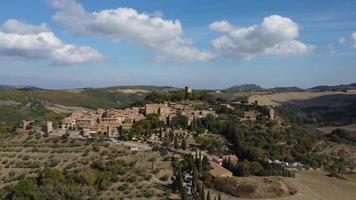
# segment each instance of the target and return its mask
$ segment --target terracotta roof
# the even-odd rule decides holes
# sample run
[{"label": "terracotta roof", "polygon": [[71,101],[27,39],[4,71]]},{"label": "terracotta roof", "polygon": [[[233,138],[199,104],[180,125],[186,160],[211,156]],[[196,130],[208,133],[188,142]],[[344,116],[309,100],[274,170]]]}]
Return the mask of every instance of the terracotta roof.
[{"label": "terracotta roof", "polygon": [[212,161],[210,161],[210,166],[214,169],[212,169],[209,171],[212,176],[217,177],[231,177],[233,175],[232,172],[231,172],[218,164]]}]

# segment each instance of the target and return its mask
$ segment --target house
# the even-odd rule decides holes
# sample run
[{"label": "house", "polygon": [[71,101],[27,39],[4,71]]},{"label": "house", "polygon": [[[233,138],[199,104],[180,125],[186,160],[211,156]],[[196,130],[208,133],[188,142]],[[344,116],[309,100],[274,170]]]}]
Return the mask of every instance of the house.
[{"label": "house", "polygon": [[214,177],[232,177],[233,175],[234,174],[230,171],[221,166],[215,162],[213,161],[211,161],[209,162],[212,169],[208,172]]},{"label": "house", "polygon": [[246,120],[255,121],[257,116],[257,114],[253,111],[245,111],[244,114],[244,119]]},{"label": "house", "polygon": [[52,121],[47,121],[46,124],[45,130],[46,128],[45,132],[48,134],[52,132],[53,130],[53,125]]},{"label": "house", "polygon": [[32,124],[33,126],[34,121],[24,120],[22,122],[22,128],[23,130],[27,130],[31,129]]},{"label": "house", "polygon": [[222,158],[217,156],[213,156],[212,161],[220,165],[221,166],[223,162],[223,159]]},{"label": "house", "polygon": [[76,126],[76,119],[75,119],[71,117],[67,117],[63,119],[61,125],[62,129],[74,129]]},{"label": "house", "polygon": [[230,161],[230,163],[234,163],[234,164],[238,163],[239,160],[237,156],[235,155],[226,155],[222,156],[222,159],[225,160]]},{"label": "house", "polygon": [[221,167],[222,165],[224,160],[228,160],[232,163],[237,163],[239,159],[238,160],[237,156],[233,155],[224,155],[222,156],[214,156],[212,157],[212,161],[220,165]]},{"label": "house", "polygon": [[138,147],[136,146],[130,146],[130,151],[138,151]]}]

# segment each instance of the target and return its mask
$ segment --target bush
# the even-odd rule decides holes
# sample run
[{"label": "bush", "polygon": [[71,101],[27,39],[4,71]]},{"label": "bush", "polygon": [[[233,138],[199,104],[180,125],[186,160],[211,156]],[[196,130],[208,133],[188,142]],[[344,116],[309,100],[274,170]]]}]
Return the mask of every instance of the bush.
[{"label": "bush", "polygon": [[125,183],[123,184],[119,186],[118,186],[117,190],[122,191],[124,191],[128,189],[129,188],[129,184]]},{"label": "bush", "polygon": [[165,182],[166,181],[169,179],[168,175],[163,175],[165,176],[162,176],[159,178],[160,180]]},{"label": "bush", "polygon": [[25,157],[24,155],[22,159],[25,160],[25,161],[30,159],[30,156],[29,155],[25,155]]},{"label": "bush", "polygon": [[10,171],[9,173],[9,177],[14,177],[15,176],[15,172],[14,171]]},{"label": "bush", "polygon": [[41,139],[42,135],[40,133],[36,133],[35,138],[37,140]]},{"label": "bush", "polygon": [[148,181],[151,180],[152,176],[153,175],[149,174],[145,176],[144,179],[144,180]]},{"label": "bush", "polygon": [[136,176],[132,176],[134,175],[127,177],[127,182],[132,183],[136,182],[136,178],[137,180]]},{"label": "bush", "polygon": [[47,161],[45,165],[47,167],[48,167],[52,168],[57,166],[61,161],[59,160],[51,159]]},{"label": "bush", "polygon": [[87,151],[86,149],[82,155],[84,157],[89,155],[90,151],[88,148]]},{"label": "bush", "polygon": [[154,196],[154,192],[150,189],[149,188],[145,188],[143,192],[143,196],[146,198],[150,198]]},{"label": "bush", "polygon": [[160,169],[158,168],[154,168],[156,169],[152,170],[153,175],[154,174],[158,174],[160,171]]}]

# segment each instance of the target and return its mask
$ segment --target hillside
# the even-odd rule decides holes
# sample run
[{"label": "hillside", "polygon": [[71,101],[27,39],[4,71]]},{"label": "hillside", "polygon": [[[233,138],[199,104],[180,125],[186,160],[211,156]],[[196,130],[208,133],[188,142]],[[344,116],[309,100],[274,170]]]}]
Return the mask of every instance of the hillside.
[{"label": "hillside", "polygon": [[308,89],[308,91],[342,91],[356,89],[356,83],[353,83],[349,84],[338,85],[332,86],[324,85],[313,87]]},{"label": "hillside", "polygon": [[304,90],[298,87],[293,86],[291,87],[280,87],[268,88],[264,88],[255,84],[245,84],[243,85],[236,85],[226,89],[222,90],[223,92],[228,93],[248,92],[300,92],[304,91]]},{"label": "hillside", "polygon": [[0,91],[9,90],[16,89],[12,86],[8,85],[0,85]]},{"label": "hillside", "polygon": [[223,92],[232,93],[237,92],[241,92],[258,91],[264,91],[265,89],[255,84],[246,84],[242,85],[236,85],[229,88],[223,90]]},{"label": "hillside", "polygon": [[0,99],[5,100],[12,100],[18,102],[25,102],[30,101],[35,99],[43,101],[50,104],[59,104],[69,106],[76,106],[90,108],[94,109],[99,108],[114,108],[123,107],[127,106],[136,101],[144,98],[145,94],[126,94],[118,92],[111,92],[107,90],[103,89],[87,89],[77,93],[62,91],[53,90],[39,91],[15,90],[9,90],[0,92]]}]

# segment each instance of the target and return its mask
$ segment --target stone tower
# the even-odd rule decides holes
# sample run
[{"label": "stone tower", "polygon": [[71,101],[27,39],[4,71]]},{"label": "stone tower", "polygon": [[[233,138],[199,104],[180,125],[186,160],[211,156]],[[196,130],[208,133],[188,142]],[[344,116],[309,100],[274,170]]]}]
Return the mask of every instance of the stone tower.
[{"label": "stone tower", "polygon": [[188,86],[185,87],[185,92],[188,94],[192,93],[192,87]]},{"label": "stone tower", "polygon": [[46,132],[47,134],[53,131],[53,125],[52,121],[47,121],[46,124]]}]

